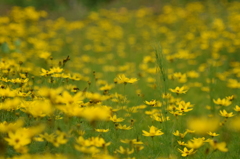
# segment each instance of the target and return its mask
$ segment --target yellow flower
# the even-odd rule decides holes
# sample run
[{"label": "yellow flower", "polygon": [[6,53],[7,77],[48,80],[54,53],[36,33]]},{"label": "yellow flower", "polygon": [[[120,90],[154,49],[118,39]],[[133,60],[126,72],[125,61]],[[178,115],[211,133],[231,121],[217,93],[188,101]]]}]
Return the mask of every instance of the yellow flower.
[{"label": "yellow flower", "polygon": [[150,129],[150,131],[148,132],[144,130],[142,130],[143,134],[143,136],[151,136],[151,137],[163,135],[164,133],[160,130],[157,128],[153,126],[151,126]]},{"label": "yellow flower", "polygon": [[146,104],[150,106],[155,106],[157,102],[155,101],[157,100],[153,100],[149,101],[145,101]]},{"label": "yellow flower", "polygon": [[8,132],[15,131],[21,127],[22,127],[24,123],[22,119],[18,119],[17,121],[13,123],[9,123],[5,121],[1,123],[0,124],[0,132],[4,133]]},{"label": "yellow flower", "polygon": [[122,140],[123,139],[119,140],[123,143],[126,143],[132,145],[132,144],[135,145],[143,144],[143,142],[139,141],[136,140],[138,139],[131,139],[133,140],[128,139]]},{"label": "yellow flower", "polygon": [[107,91],[111,90],[114,86],[113,84],[109,85],[107,84],[101,87],[100,88],[99,90],[103,91]]},{"label": "yellow flower", "polygon": [[128,148],[124,149],[121,145],[120,148],[116,150],[116,152],[127,155],[134,153],[134,149],[131,149],[131,150]]},{"label": "yellow flower", "polygon": [[123,74],[119,75],[116,79],[115,77],[114,81],[119,84],[125,83],[124,84],[130,83],[131,84],[137,82],[137,78],[128,78]]},{"label": "yellow flower", "polygon": [[233,95],[229,96],[227,96],[226,99],[230,101],[234,100],[235,96]]},{"label": "yellow flower", "polygon": [[177,141],[179,145],[184,146],[188,145],[184,142],[182,141],[181,141]]},{"label": "yellow flower", "polygon": [[106,147],[110,145],[112,143],[110,142],[106,143],[108,142],[104,142],[106,141],[102,138],[98,137],[91,137],[89,140],[91,141],[91,145],[98,147]]},{"label": "yellow flower", "polygon": [[58,67],[54,67],[52,68],[51,68],[49,72],[51,74],[56,73],[60,73],[64,70],[62,68]]},{"label": "yellow flower", "polygon": [[18,149],[31,143],[31,139],[28,134],[24,133],[20,131],[16,131],[15,133],[13,132],[9,132],[8,134],[8,138],[5,138],[5,139],[8,143],[10,145],[14,147],[14,149]]},{"label": "yellow flower", "polygon": [[229,113],[228,114],[226,110],[220,110],[220,115],[227,118],[235,116],[234,115],[232,112]]},{"label": "yellow flower", "polygon": [[234,109],[235,111],[240,112],[240,108],[237,104]]},{"label": "yellow flower", "polygon": [[56,133],[57,135],[58,136],[53,139],[55,140],[49,141],[56,147],[58,147],[62,144],[66,144],[68,141],[66,137],[67,137],[67,134],[65,132],[57,131]]},{"label": "yellow flower", "polygon": [[232,102],[230,100],[223,98],[225,99],[222,99],[218,98],[217,100],[213,99],[213,102],[216,104],[224,106],[229,106]]},{"label": "yellow flower", "polygon": [[93,107],[87,107],[83,108],[81,113],[79,114],[86,119],[91,122],[94,121],[99,121],[97,120],[104,121],[105,121],[109,119],[109,117],[111,114],[110,108],[106,106],[97,106]]},{"label": "yellow flower", "polygon": [[161,114],[156,114],[158,113],[151,115],[151,118],[161,123],[165,121],[166,121],[170,120],[168,116],[166,117],[165,117]]},{"label": "yellow flower", "polygon": [[186,135],[188,132],[188,131],[183,132],[185,133],[180,133],[177,129],[176,132],[173,133],[174,136],[178,136],[183,139]]},{"label": "yellow flower", "polygon": [[191,111],[193,108],[189,108],[189,106],[181,104],[180,104],[176,107],[176,111],[177,110],[182,113]]},{"label": "yellow flower", "polygon": [[110,117],[110,120],[114,122],[114,123],[117,122],[121,122],[125,119],[121,118],[117,118],[117,117],[118,116],[114,115]]},{"label": "yellow flower", "polygon": [[178,94],[185,94],[188,90],[187,91],[186,87],[182,86],[184,87],[177,87],[174,89],[168,89],[172,92]]},{"label": "yellow flower", "polygon": [[214,118],[198,117],[199,118],[192,117],[194,118],[189,118],[187,121],[188,128],[192,130],[196,130],[194,131],[198,134],[205,134],[210,131],[215,131],[219,126],[219,120],[218,118]]},{"label": "yellow flower", "polygon": [[161,107],[162,105],[162,103],[158,101],[154,100],[150,100],[152,101],[145,101],[146,104],[153,107]]},{"label": "yellow flower", "polygon": [[228,150],[226,147],[226,143],[224,142],[220,142],[220,143],[215,140],[210,140],[209,143],[214,150],[218,150],[223,152],[227,152]]},{"label": "yellow flower", "polygon": [[186,147],[193,149],[197,149],[201,147],[203,145],[204,141],[202,138],[196,138],[192,139],[192,140],[187,142]]},{"label": "yellow flower", "polygon": [[109,131],[109,129],[95,129],[96,132],[104,132],[104,133]]},{"label": "yellow flower", "polygon": [[81,152],[91,154],[95,154],[100,152],[101,151],[97,148],[93,146],[87,147],[76,145],[74,145],[75,149]]},{"label": "yellow flower", "polygon": [[196,150],[195,152],[194,149],[192,149],[188,150],[185,146],[183,150],[179,149],[178,149],[182,154],[180,155],[184,157],[195,154]]},{"label": "yellow flower", "polygon": [[220,136],[218,135],[220,134],[216,134],[214,131],[214,133],[210,131],[211,132],[206,133],[212,137]]},{"label": "yellow flower", "polygon": [[133,129],[131,128],[133,127],[124,125],[118,124],[117,123],[116,129],[127,130]]},{"label": "yellow flower", "polygon": [[48,57],[52,54],[51,53],[44,51],[41,52],[37,55],[41,58],[45,59],[50,58]]},{"label": "yellow flower", "polygon": [[83,130],[78,130],[77,133],[81,136],[83,136],[85,133],[85,131]]}]

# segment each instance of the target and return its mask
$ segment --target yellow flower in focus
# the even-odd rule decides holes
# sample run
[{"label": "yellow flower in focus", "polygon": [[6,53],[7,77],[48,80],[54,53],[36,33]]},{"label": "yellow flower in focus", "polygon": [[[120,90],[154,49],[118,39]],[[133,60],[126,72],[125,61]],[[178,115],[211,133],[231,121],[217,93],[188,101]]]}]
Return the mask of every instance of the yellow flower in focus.
[{"label": "yellow flower in focus", "polygon": [[62,68],[58,67],[54,67],[50,69],[49,72],[51,74],[56,73],[60,73],[64,70]]},{"label": "yellow flower in focus", "polygon": [[168,89],[172,92],[178,94],[184,94],[188,91],[187,88],[183,86],[184,87],[177,87],[174,89]]},{"label": "yellow flower in focus", "polygon": [[226,110],[220,110],[220,115],[227,118],[235,116],[234,115],[232,112],[229,113],[228,114]]},{"label": "yellow flower in focus", "polygon": [[143,134],[143,136],[151,136],[151,137],[163,135],[164,133],[160,130],[157,128],[153,126],[151,126],[149,132],[148,132],[144,130],[142,130]]},{"label": "yellow flower in focus", "polygon": [[232,102],[230,100],[223,98],[225,99],[222,99],[218,98],[217,100],[213,99],[213,102],[216,104],[224,106],[229,106]]},{"label": "yellow flower in focus", "polygon": [[145,105],[146,104],[152,107],[161,107],[162,105],[163,104],[159,101],[153,100],[149,101],[145,101]]},{"label": "yellow flower in focus", "polygon": [[127,130],[129,130],[133,128],[130,126],[125,125],[117,124],[116,129]]},{"label": "yellow flower in focus", "polygon": [[146,104],[150,106],[154,106],[158,103],[157,102],[156,100],[152,100],[150,101],[145,101],[145,105]]},{"label": "yellow flower in focus", "polygon": [[195,149],[192,149],[188,150],[185,146],[183,150],[179,149],[178,148],[179,152],[183,153],[180,155],[184,157],[195,154],[197,152],[193,150]]},{"label": "yellow flower in focus", "polygon": [[119,75],[118,76],[118,77],[114,79],[114,82],[118,83],[119,84],[125,83],[124,84],[130,83],[131,84],[137,82],[137,78],[128,78],[123,74]]},{"label": "yellow flower in focus", "polygon": [[121,118],[117,118],[117,117],[118,116],[114,115],[110,117],[110,120],[114,122],[114,123],[119,122],[121,122],[125,119]]}]

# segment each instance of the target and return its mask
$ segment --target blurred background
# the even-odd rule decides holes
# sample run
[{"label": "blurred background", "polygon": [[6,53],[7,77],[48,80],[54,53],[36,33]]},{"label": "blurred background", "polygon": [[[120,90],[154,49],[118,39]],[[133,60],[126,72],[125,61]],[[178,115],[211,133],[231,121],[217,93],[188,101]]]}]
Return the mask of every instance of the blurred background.
[{"label": "blurred background", "polygon": [[216,4],[220,2],[225,2],[240,1],[238,0],[0,0],[0,13],[1,15],[5,14],[10,10],[12,6],[18,6],[23,7],[32,6],[36,8],[37,9],[45,10],[49,13],[50,11],[50,17],[54,18],[55,17],[63,16],[67,18],[72,20],[77,19],[80,17],[84,17],[89,11],[95,11],[101,8],[109,9],[110,8],[117,8],[124,7],[128,9],[135,9],[141,7],[150,7],[157,8],[156,11],[161,11],[162,6],[166,4],[176,5],[178,6],[185,5],[186,3],[198,1],[211,2],[215,2]]}]

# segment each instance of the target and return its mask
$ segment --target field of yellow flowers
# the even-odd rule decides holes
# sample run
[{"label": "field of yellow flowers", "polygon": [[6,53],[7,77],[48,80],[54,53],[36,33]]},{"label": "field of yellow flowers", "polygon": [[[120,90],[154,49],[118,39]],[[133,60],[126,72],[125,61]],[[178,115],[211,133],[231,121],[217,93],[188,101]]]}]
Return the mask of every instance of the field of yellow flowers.
[{"label": "field of yellow flowers", "polygon": [[61,17],[55,20],[49,19],[47,11],[38,11],[31,7],[23,8],[13,7],[7,16],[0,16],[0,154],[0,158],[28,159],[43,158],[54,158],[62,159],[69,158],[118,159],[122,158],[131,159],[155,158],[160,159],[175,159],[187,157],[197,159],[238,158],[240,154],[239,146],[240,142],[240,42],[240,2],[233,2],[213,4],[209,1],[188,3],[183,6],[165,5],[159,13],[156,8],[140,8],[136,10],[130,10],[125,8],[113,9],[102,9],[96,12],[90,12],[88,16],[78,21],[69,21]]}]

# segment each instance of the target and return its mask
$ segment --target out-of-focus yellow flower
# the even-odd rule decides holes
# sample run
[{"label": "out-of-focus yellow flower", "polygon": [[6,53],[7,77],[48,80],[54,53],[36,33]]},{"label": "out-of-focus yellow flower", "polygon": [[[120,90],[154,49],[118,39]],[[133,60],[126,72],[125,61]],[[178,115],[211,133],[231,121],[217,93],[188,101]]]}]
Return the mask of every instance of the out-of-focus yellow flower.
[{"label": "out-of-focus yellow flower", "polygon": [[178,144],[181,146],[186,146],[187,144],[183,141],[178,141]]},{"label": "out-of-focus yellow flower", "polygon": [[43,101],[41,100],[37,100],[30,102],[26,102],[22,103],[22,111],[23,111],[30,114],[35,117],[42,117],[49,116],[54,112],[54,108],[52,106],[51,102],[48,100]]},{"label": "out-of-focus yellow flower", "polygon": [[187,142],[186,147],[193,149],[195,149],[195,150],[199,148],[203,145],[204,141],[202,138],[196,138],[192,139],[192,140]]},{"label": "out-of-focus yellow flower", "polygon": [[38,54],[40,58],[47,59],[50,57],[51,53],[44,51],[45,52],[41,52]]},{"label": "out-of-focus yellow flower", "polygon": [[32,139],[32,137],[40,133],[44,130],[45,126],[44,125],[40,125],[38,126],[26,128],[21,128],[17,129],[14,133],[13,131],[8,132],[8,137],[4,139],[8,142],[8,144],[11,146],[18,152],[22,153],[26,153],[28,150],[26,146],[31,143]]},{"label": "out-of-focus yellow flower", "polygon": [[119,149],[116,150],[116,152],[127,155],[134,153],[134,149],[131,149],[131,150],[128,148],[124,149],[121,145],[119,148]]},{"label": "out-of-focus yellow flower", "polygon": [[94,121],[99,121],[97,120],[103,121],[107,121],[111,115],[111,111],[109,107],[105,106],[89,106],[91,107],[87,107],[83,108],[81,114],[80,112],[80,116],[81,116],[91,122]]},{"label": "out-of-focus yellow flower", "polygon": [[124,143],[132,145],[140,145],[144,143],[140,141],[137,141],[137,139],[131,139],[133,140],[128,139],[124,139],[123,141],[122,139],[120,140],[123,144]]},{"label": "out-of-focus yellow flower", "polygon": [[217,118],[211,118],[201,117],[197,118],[193,117],[194,118],[189,118],[187,121],[188,128],[192,130],[196,130],[194,131],[198,134],[205,134],[210,131],[212,131],[212,132],[216,130],[219,126],[219,119]]},{"label": "out-of-focus yellow flower", "polygon": [[236,112],[240,112],[240,108],[237,104],[234,109]]},{"label": "out-of-focus yellow flower", "polygon": [[12,131],[16,131],[18,129],[23,126],[24,123],[22,119],[18,119],[16,122],[10,123],[9,123],[5,121],[1,123],[0,124],[0,132],[5,133]]},{"label": "out-of-focus yellow flower", "polygon": [[177,129],[176,132],[173,133],[174,136],[178,136],[182,139],[185,137],[188,132],[188,131],[183,132],[185,133],[180,133]]},{"label": "out-of-focus yellow flower", "polygon": [[5,138],[5,139],[8,143],[9,145],[15,147],[13,148],[17,150],[20,149],[22,147],[27,145],[31,143],[31,138],[27,135],[29,134],[21,133],[18,131],[17,132],[13,133],[15,132],[9,132],[8,134],[8,138]]},{"label": "out-of-focus yellow flower", "polygon": [[103,91],[107,91],[111,90],[114,86],[113,84],[109,85],[107,84],[101,87],[100,88],[99,90]]},{"label": "out-of-focus yellow flower", "polygon": [[210,140],[209,143],[214,150],[218,150],[223,152],[227,152],[228,150],[226,147],[226,143],[224,142],[220,142],[220,143],[215,140]]},{"label": "out-of-focus yellow flower", "polygon": [[89,154],[96,154],[100,152],[100,149],[97,148],[93,146],[87,147],[76,145],[74,145],[75,149],[81,152]]},{"label": "out-of-focus yellow flower", "polygon": [[104,132],[104,133],[109,131],[109,129],[95,129],[96,132]]},{"label": "out-of-focus yellow flower", "polygon": [[214,132],[210,132],[212,131],[206,133],[212,137],[215,137],[220,135]]},{"label": "out-of-focus yellow flower", "polygon": [[228,128],[235,131],[239,131],[240,133],[240,123],[239,125],[240,121],[240,117],[236,116],[236,117],[230,119],[228,126]]}]

